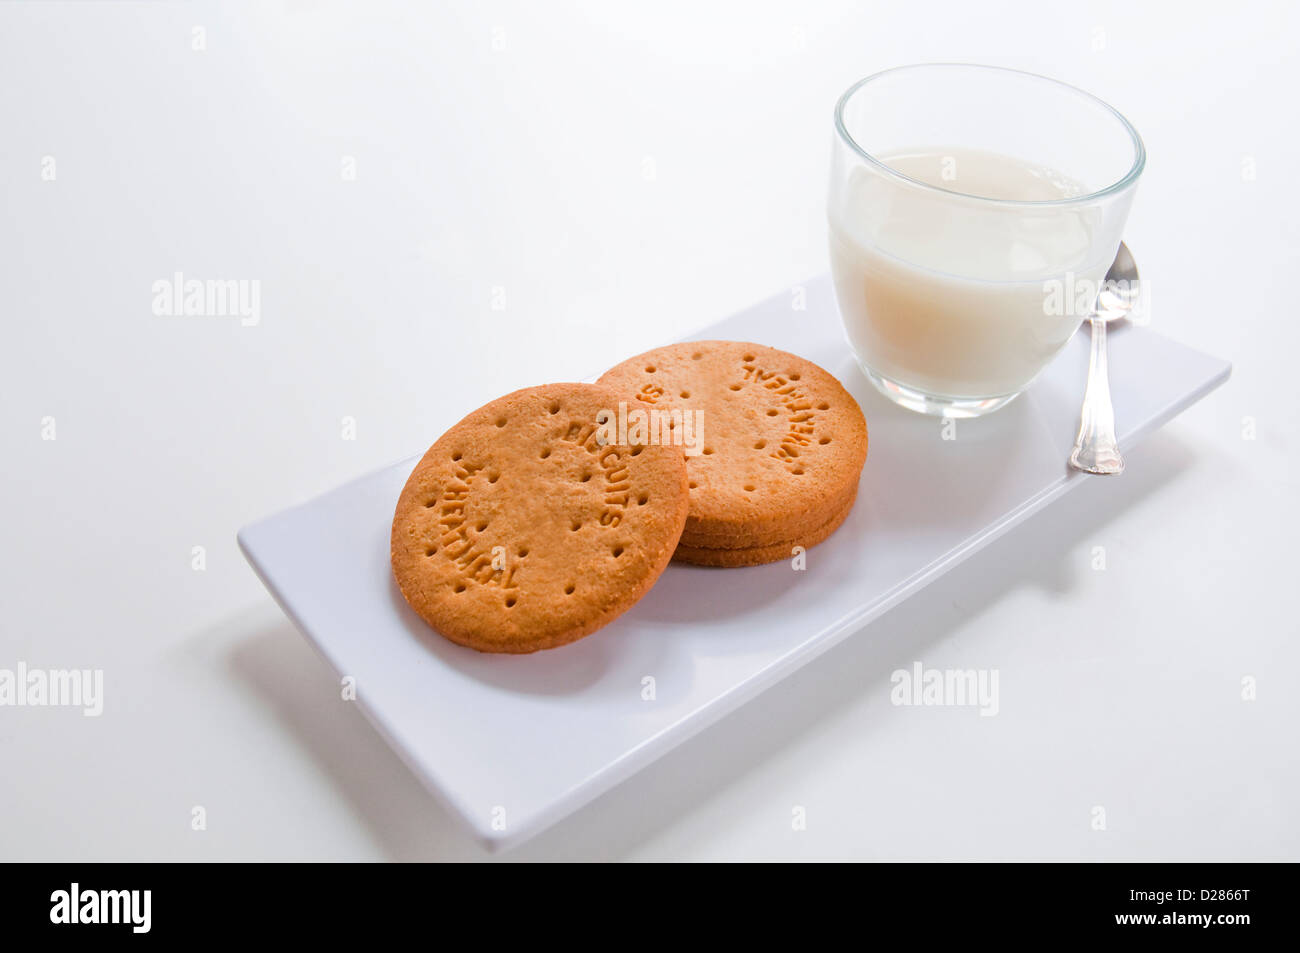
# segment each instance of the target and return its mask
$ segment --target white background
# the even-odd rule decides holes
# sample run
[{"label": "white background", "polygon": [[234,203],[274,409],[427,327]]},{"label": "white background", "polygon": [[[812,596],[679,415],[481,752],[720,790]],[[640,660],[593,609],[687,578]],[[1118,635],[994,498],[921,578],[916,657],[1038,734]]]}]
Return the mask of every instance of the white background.
[{"label": "white background", "polygon": [[[65,709],[0,708],[0,859],[478,859],[486,856],[426,795],[263,591],[234,545],[237,527],[423,447],[472,407],[521,385],[586,376],[826,270],[823,204],[834,98],[855,79],[888,66],[928,60],[980,61],[1043,72],[1100,94],[1135,122],[1151,153],[1127,235],[1152,289],[1155,328],[1234,362],[1233,380],[1133,453],[1127,475],[1086,485],[831,653],[509,857],[622,859],[861,858],[1300,859],[1296,580],[1295,277],[1300,263],[1297,8],[1287,4],[982,3],[330,4],[326,3],[0,5],[0,433],[3,437],[0,666],[103,668],[106,711],[96,720]],[[1001,713],[891,707],[888,674],[911,664],[1000,669]],[[151,283],[180,270],[190,277],[259,279],[262,322],[154,316]],[[1241,700],[1244,676],[1257,678],[1258,700]],[[207,809],[207,830],[191,830],[193,806]],[[192,547],[206,547],[206,572],[192,570]],[[806,809],[807,831],[791,830],[793,807]],[[356,418],[357,440],[341,439],[342,418]]]}]

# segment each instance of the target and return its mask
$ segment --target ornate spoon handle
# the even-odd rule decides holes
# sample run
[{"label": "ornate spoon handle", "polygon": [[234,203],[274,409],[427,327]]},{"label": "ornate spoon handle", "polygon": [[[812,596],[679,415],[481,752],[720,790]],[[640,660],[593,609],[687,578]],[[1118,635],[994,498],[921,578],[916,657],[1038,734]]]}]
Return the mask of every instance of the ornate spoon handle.
[{"label": "ornate spoon handle", "polygon": [[1080,426],[1069,462],[1073,468],[1090,473],[1105,475],[1122,473],[1124,466],[1115,435],[1114,413],[1108,383],[1106,339],[1106,322],[1095,316],[1091,319],[1091,349],[1088,378],[1082,408]]}]

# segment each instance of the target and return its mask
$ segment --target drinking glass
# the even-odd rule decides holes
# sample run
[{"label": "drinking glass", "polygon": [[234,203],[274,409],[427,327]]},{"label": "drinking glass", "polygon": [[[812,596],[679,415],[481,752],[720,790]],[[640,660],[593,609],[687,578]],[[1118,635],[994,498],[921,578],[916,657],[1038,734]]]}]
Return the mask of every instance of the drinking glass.
[{"label": "drinking glass", "polygon": [[1058,353],[1091,310],[1099,285],[1115,255],[1146,157],[1140,135],[1120,113],[1096,97],[1059,81],[1011,69],[961,64],[925,64],[885,70],[853,84],[837,103],[828,211],[832,275],[848,341],[865,373],[885,396],[914,411],[966,418],[995,411],[1019,395]]}]

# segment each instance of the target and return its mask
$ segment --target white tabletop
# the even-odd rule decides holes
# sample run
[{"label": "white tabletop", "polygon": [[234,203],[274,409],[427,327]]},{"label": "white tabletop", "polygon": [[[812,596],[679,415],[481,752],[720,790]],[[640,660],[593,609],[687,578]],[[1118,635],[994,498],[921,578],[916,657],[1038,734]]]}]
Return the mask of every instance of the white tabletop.
[{"label": "white tabletop", "polygon": [[[1232,380],[1133,452],[1125,476],[1084,486],[772,690],[507,857],[595,859],[891,858],[1300,859],[1296,588],[1289,536],[1299,524],[1291,355],[1300,345],[1290,287],[1300,263],[1300,151],[1289,93],[1300,84],[1296,11],[1279,2],[1168,13],[1120,3],[1078,5],[1074,17],[1035,4],[896,4],[657,5],[622,14],[599,5],[515,3],[428,9],[376,4],[0,5],[0,310],[4,323],[0,669],[102,669],[103,715],[35,705],[0,707],[0,859],[479,859],[487,856],[432,799],[341,693],[335,677],[273,604],[236,549],[237,527],[423,447],[470,408],[519,385],[587,376],[637,351],[675,338],[827,269],[823,209],[833,99],[854,79],[889,65],[928,60],[974,60],[1043,72],[1095,91],[1135,122],[1151,153],[1127,234],[1152,289],[1154,328],[1235,363]],[[891,673],[913,665],[999,670],[1000,712],[892,706]],[[157,315],[154,283],[174,276],[260,282],[257,319]]]}]

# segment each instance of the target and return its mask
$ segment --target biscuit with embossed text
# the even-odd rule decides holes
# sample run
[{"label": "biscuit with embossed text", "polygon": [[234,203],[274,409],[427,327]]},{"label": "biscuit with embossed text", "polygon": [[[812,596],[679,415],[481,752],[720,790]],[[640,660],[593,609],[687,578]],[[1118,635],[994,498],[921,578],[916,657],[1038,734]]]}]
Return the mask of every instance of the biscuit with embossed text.
[{"label": "biscuit with embossed text", "polygon": [[440,437],[416,465],[398,499],[390,538],[393,575],[409,605],[433,628],[451,641],[485,652],[526,653],[563,645],[594,632],[636,603],[665,569],[678,543],[690,504],[683,448],[671,445],[625,445],[602,421],[627,399],[609,387],[569,383],[533,387],[511,393],[474,411]]},{"label": "biscuit with embossed text", "polygon": [[692,547],[771,545],[822,528],[842,511],[856,489],[867,454],[867,424],[856,401],[832,374],[802,357],[759,344],[729,341],[696,341],[669,345],[634,357],[607,371],[597,382],[663,411],[697,412],[700,453],[687,456],[691,502],[683,538]]}]

